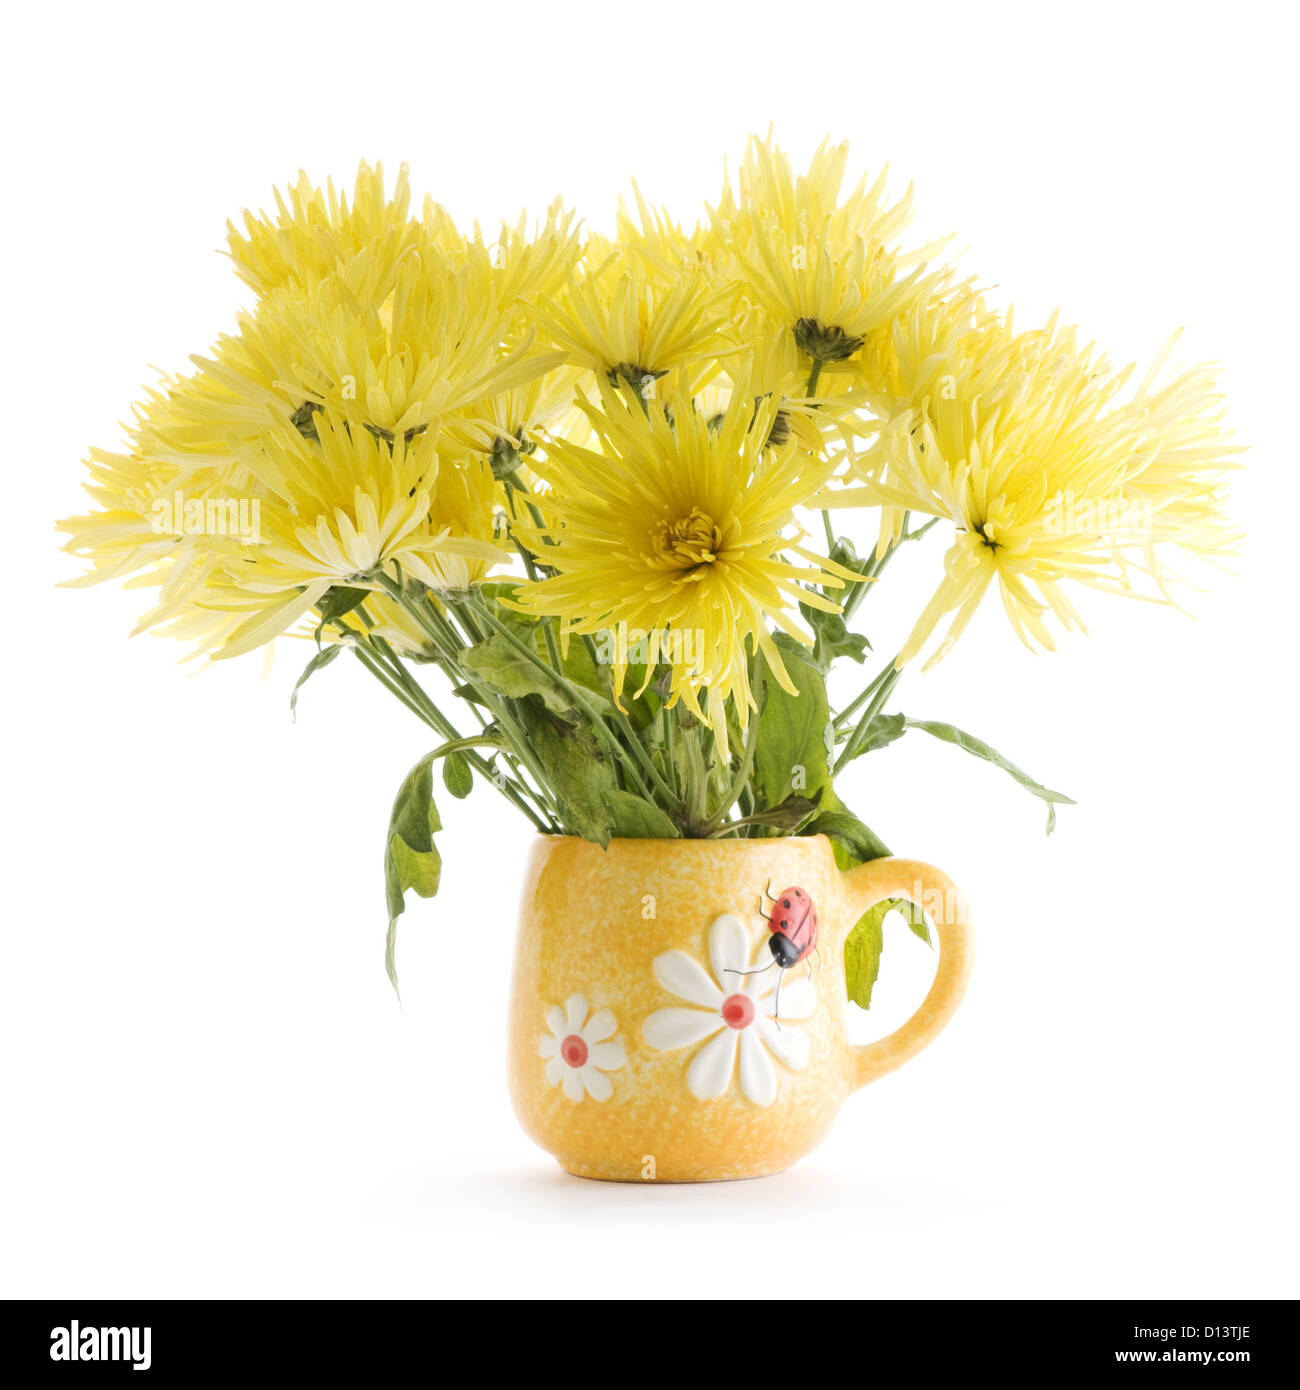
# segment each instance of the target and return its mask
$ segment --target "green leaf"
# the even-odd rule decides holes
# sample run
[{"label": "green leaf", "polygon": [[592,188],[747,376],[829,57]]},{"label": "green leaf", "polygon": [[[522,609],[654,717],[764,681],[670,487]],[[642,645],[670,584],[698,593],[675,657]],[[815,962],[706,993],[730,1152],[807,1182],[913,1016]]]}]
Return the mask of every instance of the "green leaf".
[{"label": "green leaf", "polygon": [[871,860],[888,856],[891,852],[874,832],[833,796],[830,809],[824,809],[806,828],[804,833],[809,835],[824,834],[831,839],[836,858],[841,868],[849,868]]},{"label": "green leaf", "polygon": [[929,929],[919,908],[905,899],[886,899],[869,909],[854,927],[845,943],[846,986],[849,1000],[864,1009],[869,1009],[874,986],[878,978],[884,942],[884,922],[890,911],[897,911],[908,923],[914,933],[930,945]]},{"label": "green leaf", "polygon": [[540,761],[547,785],[556,799],[561,824],[566,833],[580,836],[606,847],[614,833],[614,816],[604,794],[618,789],[614,770],[603,755],[594,737],[585,729],[572,727],[555,718],[539,700],[531,699],[520,704],[520,713],[534,751]]},{"label": "green leaf", "polygon": [[869,1009],[873,989],[878,977],[883,946],[883,919],[892,906],[887,899],[869,910],[857,923],[846,940],[844,950],[847,992],[849,1000],[864,1009]]},{"label": "green leaf", "polygon": [[[902,714],[877,714],[872,720],[868,728],[854,751],[854,758],[884,747],[902,737],[906,730],[906,720]],[[854,726],[855,731],[860,726]]]},{"label": "green leaf", "polygon": [[929,923],[922,908],[917,904],[905,898],[891,900],[895,909],[907,924],[914,935],[933,948],[933,943]]},{"label": "green leaf", "polygon": [[603,799],[612,814],[614,836],[621,838],[666,839],[681,837],[678,828],[669,816],[658,806],[633,793],[618,789],[603,792]]},{"label": "green leaf", "polygon": [[557,683],[524,654],[514,647],[502,634],[496,633],[465,651],[461,657],[461,665],[480,681],[500,693],[519,700],[532,695],[539,696],[552,712],[559,715],[569,715],[573,710],[573,702]]},{"label": "green leaf", "polygon": [[442,861],[433,841],[433,835],[442,828],[432,793],[432,767],[435,754],[431,753],[420,760],[407,775],[398,791],[390,817],[384,864],[388,928],[386,947],[386,969],[396,992],[398,988],[395,960],[396,924],[405,907],[405,892],[412,888],[420,897],[431,898],[438,892]]},{"label": "green leaf", "polygon": [[[575,708],[579,697],[564,688],[555,675],[542,625],[503,608],[496,619],[509,628],[509,635],[497,631],[462,654],[461,663],[469,673],[499,693],[518,700],[536,694],[552,712],[578,724],[587,717]],[[559,674],[599,706],[607,705],[611,696],[607,671],[593,657],[585,642],[573,639],[560,659]]]},{"label": "green leaf", "polygon": [[850,538],[838,537],[830,551],[830,558],[840,565],[864,577],[869,577],[873,574],[875,567],[874,549],[867,557],[860,557]]},{"label": "green leaf", "polygon": [[781,632],[774,639],[799,694],[791,694],[782,688],[769,670],[761,671],[757,739],[752,785],[757,811],[778,807],[796,793],[814,800],[820,792],[823,802],[832,787],[827,735],[830,719],[824,677],[805,648]]},{"label": "green leaf", "polygon": [[728,830],[738,825],[760,825],[779,829],[788,834],[816,833],[805,829],[816,816],[821,794],[820,789],[816,797],[809,798],[800,794],[793,794],[778,806],[766,809],[727,823],[721,828]]},{"label": "green leaf", "polygon": [[316,652],[306,666],[294,686],[290,698],[290,711],[295,720],[299,692],[301,688],[315,673],[331,663],[344,648],[342,644],[334,644]]},{"label": "green leaf", "polygon": [[867,637],[849,630],[841,613],[829,612],[800,603],[800,611],[814,633],[813,659],[823,674],[828,673],[835,658],[846,657],[861,664],[871,647]]},{"label": "green leaf", "polygon": [[470,763],[463,753],[448,753],[443,762],[442,773],[444,784],[452,796],[458,799],[465,799],[473,790],[473,773]]},{"label": "green leaf", "polygon": [[370,591],[366,589],[343,586],[335,586],[329,590],[316,605],[319,615],[320,621],[315,633],[316,640],[319,645],[324,627],[351,612],[369,597]]},{"label": "green leaf", "polygon": [[[869,1008],[872,990],[878,975],[883,942],[883,920],[892,907],[902,913],[915,933],[929,943],[929,931],[922,912],[904,899],[891,899],[875,906],[861,917],[850,933],[845,946],[846,984],[849,999],[864,1009]],[[868,826],[832,796],[832,807],[822,812],[808,827],[806,833],[821,833],[830,838],[836,863],[843,870],[889,855],[891,851]]]},{"label": "green leaf", "polygon": [[1055,806],[1059,804],[1074,805],[1073,799],[1061,793],[1046,788],[981,740],[949,724],[930,721],[921,721],[906,719],[906,727],[923,730],[938,739],[951,744],[1004,770],[1031,793],[1047,803],[1048,815],[1046,831],[1049,835],[1054,831],[1056,822]]}]

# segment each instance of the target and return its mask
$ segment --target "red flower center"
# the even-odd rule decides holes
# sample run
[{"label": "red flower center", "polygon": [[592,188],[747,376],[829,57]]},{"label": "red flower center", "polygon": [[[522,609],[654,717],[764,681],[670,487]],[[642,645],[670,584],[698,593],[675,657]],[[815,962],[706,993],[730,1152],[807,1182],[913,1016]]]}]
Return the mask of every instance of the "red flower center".
[{"label": "red flower center", "polygon": [[576,1034],[572,1034],[565,1037],[560,1044],[560,1056],[571,1068],[579,1068],[586,1063],[588,1056],[588,1047],[583,1038]]},{"label": "red flower center", "polygon": [[733,1029],[742,1029],[752,1024],[756,1011],[753,1000],[746,993],[737,993],[729,996],[724,1000],[721,1011],[724,1022]]}]

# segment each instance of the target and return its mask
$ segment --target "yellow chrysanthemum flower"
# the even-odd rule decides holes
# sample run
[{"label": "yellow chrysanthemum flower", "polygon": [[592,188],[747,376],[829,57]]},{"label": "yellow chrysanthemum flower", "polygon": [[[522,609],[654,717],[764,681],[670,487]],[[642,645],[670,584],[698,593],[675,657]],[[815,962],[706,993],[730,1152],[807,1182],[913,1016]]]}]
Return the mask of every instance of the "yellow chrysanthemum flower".
[{"label": "yellow chrysanthemum flower", "polygon": [[179,467],[168,459],[139,453],[141,441],[155,442],[154,414],[175,415],[174,397],[193,383],[179,382],[146,413],[132,453],[91,452],[88,490],[97,510],[59,523],[69,535],[68,550],[89,560],[94,568],[74,585],[135,574],[134,584],[158,587],[157,601],[135,629],[159,628],[196,639],[202,649],[223,657],[245,652],[291,629],[336,583],[368,586],[367,572],[394,563],[432,587],[458,587],[481,578],[504,554],[492,541],[495,486],[489,465],[438,467],[436,422],[432,431],[393,437],[352,425],[326,409],[314,416],[310,438],[287,420],[228,444],[233,454],[222,467]]},{"label": "yellow chrysanthemum flower", "polygon": [[312,415],[327,406],[356,426],[390,434],[426,430],[432,420],[538,376],[559,363],[558,354],[533,354],[528,339],[503,349],[505,320],[491,283],[491,269],[484,255],[462,268],[450,268],[430,252],[410,252],[399,269],[393,292],[381,303],[357,301],[337,279],[328,279],[307,292],[269,296],[256,314],[241,317],[239,334],[222,336],[209,359],[196,358],[204,380],[217,388],[207,401],[185,403],[244,439],[273,419],[291,418],[310,436]]},{"label": "yellow chrysanthemum flower", "polygon": [[260,297],[281,288],[307,289],[330,275],[340,275],[356,293],[383,299],[392,288],[392,277],[406,253],[419,245],[424,236],[420,222],[410,216],[410,192],[407,165],[401,165],[391,198],[385,193],[383,167],[361,162],[351,202],[328,181],[323,189],[313,185],[304,172],[285,195],[275,190],[276,214],[244,212],[244,230],[228,222],[229,253],[239,275]]},{"label": "yellow chrysanthemum flower", "polygon": [[653,207],[642,194],[638,185],[633,181],[633,192],[637,214],[635,218],[624,200],[620,197],[616,219],[618,244],[666,280],[700,270],[709,281],[722,277],[728,270],[730,253],[711,221],[701,222],[689,231],[669,216],[666,210]]},{"label": "yellow chrysanthemum flower", "polygon": [[498,477],[502,479],[526,463],[540,442],[555,433],[573,440],[587,431],[587,419],[576,403],[575,394],[579,384],[593,380],[582,368],[561,367],[503,392],[488,396],[442,419],[444,451],[464,458],[487,457]]},{"label": "yellow chrysanthemum flower", "polygon": [[796,177],[789,160],[769,139],[751,139],[740,171],[738,198],[729,191],[712,211],[720,235],[733,249],[738,280],[747,299],[779,325],[791,330],[817,375],[822,365],[844,361],[858,351],[867,335],[892,319],[934,280],[925,273],[925,261],[937,246],[901,253],[895,243],[910,219],[911,189],[895,204],[886,203],[887,168],[869,185],[866,175],[850,194],[840,199],[849,147],[824,144],[817,150],[807,173]]},{"label": "yellow chrysanthemum flower", "polygon": [[901,314],[868,335],[855,363],[863,397],[875,416],[886,420],[909,408],[921,409],[930,395],[957,395],[956,371],[969,371],[992,353],[1006,361],[1008,340],[997,314],[987,307],[981,294],[967,282],[955,287],[942,283],[909,305]]},{"label": "yellow chrysanthemum flower", "polygon": [[732,699],[742,728],[753,704],[747,668],[749,652],[761,650],[776,680],[793,689],[768,624],[805,643],[812,640],[791,614],[799,602],[831,612],[838,606],[808,585],[838,588],[856,576],[804,548],[793,533],[794,509],[829,478],[835,465],[797,452],[794,440],[772,441],[780,404],[775,394],[755,400],[748,382],[740,382],[721,418],[708,418],[688,397],[646,402],[644,409],[610,388],[603,389],[603,409],[588,408],[599,449],[591,450],[556,441],[535,468],[548,488],[536,500],[546,523],[538,528],[519,523],[515,534],[555,573],[520,589],[519,604],[532,613],[557,615],[568,633],[615,635],[613,670],[616,696],[623,690],[627,667],[625,643],[646,635],[654,660],[669,666],[671,697],[711,724],[726,756],[726,703]]},{"label": "yellow chrysanthemum flower", "polygon": [[[578,235],[573,214],[558,200],[548,209],[546,219],[534,234],[529,234],[526,214],[521,214],[515,225],[503,224],[497,242],[489,249],[492,286],[496,301],[508,311],[517,308],[521,317],[540,297],[557,295],[569,279],[579,254]],[[452,266],[468,265],[482,250],[485,242],[477,225],[469,238],[460,232],[448,211],[430,197],[425,200],[422,217],[424,232],[430,243]],[[523,316],[515,326],[523,325]]]},{"label": "yellow chrysanthemum flower", "polygon": [[[254,545],[213,544],[233,585],[250,599],[256,596],[258,609],[212,653],[220,658],[240,654],[287,630],[336,585],[374,587],[374,571],[401,571],[434,588],[461,581],[465,562],[491,563],[504,557],[499,547],[465,532],[473,528],[472,490],[458,471],[441,481],[434,432],[388,440],[324,411],[317,418],[314,440],[289,425],[275,428],[240,449],[243,461],[269,495],[261,508],[261,533]],[[435,521],[434,493],[440,482],[451,483],[451,516]]]},{"label": "yellow chrysanthemum flower", "polygon": [[795,436],[799,449],[818,455],[835,444],[850,446],[864,429],[860,414],[864,395],[848,376],[824,377],[814,396],[807,391],[807,362],[790,329],[754,331],[748,348],[724,362],[721,373],[725,383],[744,382],[756,396],[775,395],[780,403],[775,429],[778,443],[787,430]]},{"label": "yellow chrysanthemum flower", "polygon": [[[437,526],[437,543],[421,551],[414,563],[405,567],[430,586],[436,603],[443,590],[463,590],[486,580],[505,555],[495,542],[499,521],[504,522],[502,489],[494,477],[490,459],[481,456],[457,462],[440,458],[429,510],[430,526]],[[374,622],[373,632],[388,639],[400,652],[424,657],[430,653],[429,634],[413,619],[407,609],[383,592],[375,591],[365,601],[365,612]],[[462,549],[456,542],[468,542]]]},{"label": "yellow chrysanthemum flower", "polygon": [[927,666],[944,656],[969,623],[985,593],[996,583],[1014,629],[1028,645],[1055,646],[1044,617],[1051,612],[1067,629],[1084,626],[1064,587],[1069,580],[1136,596],[1128,571],[1145,572],[1168,596],[1168,578],[1159,551],[1169,543],[1209,558],[1232,551],[1236,538],[1223,523],[1224,477],[1237,450],[1230,448],[1209,372],[1194,368],[1157,388],[1157,366],[1130,400],[1118,399],[1131,370],[1117,372],[1053,322],[1041,331],[1016,336],[1008,323],[981,328],[945,366],[919,408],[906,408],[889,422],[876,443],[853,464],[862,486],[822,494],[819,506],[870,505],[925,513],[954,522],[958,533],[944,560],[944,577],[899,654],[900,665],[916,657],[947,613],[954,619]]},{"label": "yellow chrysanthemum flower", "polygon": [[636,245],[626,246],[592,236],[584,249],[582,273],[559,299],[542,297],[534,313],[538,326],[551,341],[568,352],[570,360],[611,382],[622,381],[645,396],[652,394],[655,382],[672,370],[710,356],[725,348],[718,292],[703,269],[695,265],[672,272],[658,263],[658,257],[641,255]]}]

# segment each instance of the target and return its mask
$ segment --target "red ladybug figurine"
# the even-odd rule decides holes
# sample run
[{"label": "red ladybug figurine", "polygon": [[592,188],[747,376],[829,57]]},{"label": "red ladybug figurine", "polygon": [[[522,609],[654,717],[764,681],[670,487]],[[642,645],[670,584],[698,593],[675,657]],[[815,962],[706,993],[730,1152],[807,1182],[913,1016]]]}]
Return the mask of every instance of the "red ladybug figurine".
[{"label": "red ladybug figurine", "polygon": [[815,908],[809,895],[801,887],[789,887],[776,896],[768,921],[770,935],[767,943],[774,960],[783,971],[795,965],[816,948],[818,936],[818,924]]}]

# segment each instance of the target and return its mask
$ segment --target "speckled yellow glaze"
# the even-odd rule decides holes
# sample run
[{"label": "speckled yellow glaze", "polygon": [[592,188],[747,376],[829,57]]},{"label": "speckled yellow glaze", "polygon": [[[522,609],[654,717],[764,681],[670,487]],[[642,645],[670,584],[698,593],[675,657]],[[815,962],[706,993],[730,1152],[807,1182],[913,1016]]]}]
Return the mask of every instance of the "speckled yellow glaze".
[{"label": "speckled yellow glaze", "polygon": [[[573,1174],[612,1181],[692,1181],[749,1178],[780,1172],[813,1148],[827,1132],[847,1094],[915,1056],[947,1024],[964,991],[972,959],[972,936],[962,897],[942,872],[916,861],[887,858],[841,873],[824,836],[740,841],[614,840],[606,850],[579,838],[543,837],[533,847],[524,886],[511,1003],[510,1085],[516,1110],[527,1133]],[[774,1099],[761,1105],[748,1099],[736,1075],[722,1095],[702,1100],[688,1087],[687,1072],[698,1045],[660,1051],[646,1040],[642,1030],[652,1013],[683,1004],[656,977],[656,958],[681,951],[708,970],[711,927],[725,913],[740,919],[753,942],[756,963],[768,960],[760,900],[797,884],[815,903],[820,935],[813,970],[801,962],[783,978],[808,977],[816,1004],[782,1027],[808,1033],[807,1062],[800,1071],[774,1063],[778,1083]],[[889,1037],[862,1048],[847,1041],[843,949],[846,936],[866,908],[888,896],[919,900],[938,928],[939,960],[932,987],[913,1018]],[[557,1050],[548,1021],[576,995],[604,1022],[591,1036],[616,1028],[598,1057],[624,1056],[596,1079],[607,1100],[585,1093],[576,1101],[548,1076],[545,1049]]]}]

